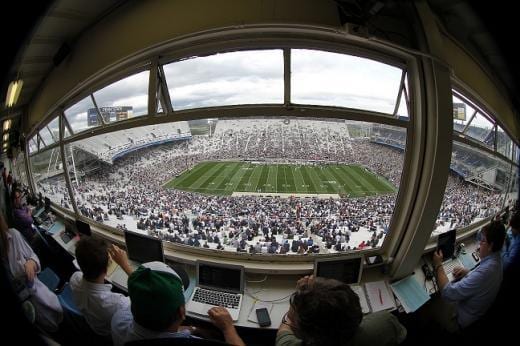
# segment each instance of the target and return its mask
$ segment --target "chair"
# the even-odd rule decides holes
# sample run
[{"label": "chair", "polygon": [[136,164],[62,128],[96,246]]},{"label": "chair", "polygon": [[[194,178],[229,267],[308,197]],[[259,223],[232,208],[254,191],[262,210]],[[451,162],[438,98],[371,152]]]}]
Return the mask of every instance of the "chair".
[{"label": "chair", "polygon": [[229,345],[226,343],[221,341],[209,339],[189,338],[157,338],[155,339],[151,339],[135,340],[129,341],[124,344],[126,346],[167,346],[198,345],[202,346],[225,345]]},{"label": "chair", "polygon": [[111,339],[105,338],[96,334],[90,327],[86,321],[83,315],[74,302],[71,289],[68,281],[59,295],[58,293],[58,298],[63,309],[64,315],[63,328],[60,327],[62,333],[62,337],[66,339],[61,341],[66,344],[83,345],[96,345],[100,346],[105,345],[111,345]]},{"label": "chair", "polygon": [[60,281],[60,279],[56,273],[51,269],[51,268],[47,267],[45,269],[38,274],[38,279],[46,285],[51,291],[56,292],[57,289]]}]

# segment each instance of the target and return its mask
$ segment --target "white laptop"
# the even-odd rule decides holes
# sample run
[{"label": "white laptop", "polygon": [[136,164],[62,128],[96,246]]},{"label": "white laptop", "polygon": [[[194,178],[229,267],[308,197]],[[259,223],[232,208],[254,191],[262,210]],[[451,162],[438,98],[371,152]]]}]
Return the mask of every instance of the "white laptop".
[{"label": "white laptop", "polygon": [[186,305],[186,312],[207,316],[210,308],[217,306],[222,306],[227,308],[234,322],[238,320],[243,298],[244,286],[244,267],[235,265],[219,264],[201,261],[197,261],[197,277],[196,286],[191,296]]}]

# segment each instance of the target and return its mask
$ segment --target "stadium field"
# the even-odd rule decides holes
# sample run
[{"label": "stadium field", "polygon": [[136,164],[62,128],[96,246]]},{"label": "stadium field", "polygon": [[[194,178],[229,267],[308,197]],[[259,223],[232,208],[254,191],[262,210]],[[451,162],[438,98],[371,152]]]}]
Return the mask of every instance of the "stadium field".
[{"label": "stadium field", "polygon": [[186,191],[223,195],[230,195],[234,192],[277,193],[310,194],[338,194],[342,196],[357,197],[392,193],[396,191],[395,187],[383,177],[373,174],[361,166],[353,165],[326,165],[322,166],[275,164],[258,164],[242,162],[225,162],[208,162],[200,163],[188,171],[166,183],[165,187],[173,188]]}]

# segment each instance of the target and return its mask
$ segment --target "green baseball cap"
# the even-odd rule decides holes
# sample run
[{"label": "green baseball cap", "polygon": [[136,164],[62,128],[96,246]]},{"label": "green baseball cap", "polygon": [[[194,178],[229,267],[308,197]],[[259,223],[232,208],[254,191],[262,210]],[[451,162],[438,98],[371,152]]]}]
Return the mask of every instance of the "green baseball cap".
[{"label": "green baseball cap", "polygon": [[185,304],[184,291],[180,277],[172,268],[161,262],[149,262],[141,265],[128,277],[128,291],[131,302],[131,310],[135,321],[140,325],[146,328],[157,331],[162,331],[168,328],[175,320],[178,314],[178,309]]}]

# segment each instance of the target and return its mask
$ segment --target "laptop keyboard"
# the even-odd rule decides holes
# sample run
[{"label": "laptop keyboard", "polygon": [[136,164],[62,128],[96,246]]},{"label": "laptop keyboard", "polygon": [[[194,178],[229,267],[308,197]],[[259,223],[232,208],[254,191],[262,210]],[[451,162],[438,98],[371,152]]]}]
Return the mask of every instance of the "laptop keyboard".
[{"label": "laptop keyboard", "polygon": [[205,304],[208,304],[216,306],[222,306],[227,308],[238,309],[240,301],[241,296],[238,294],[209,290],[197,287],[194,294],[192,298],[193,301]]},{"label": "laptop keyboard", "polygon": [[459,261],[455,260],[451,260],[444,263],[443,262],[443,267],[446,273],[452,273],[454,268],[461,265]]},{"label": "laptop keyboard", "polygon": [[453,276],[453,269],[458,266],[460,267],[464,267],[460,261],[461,260],[456,259],[452,259],[445,262],[443,262],[443,268],[449,280],[449,281],[453,281],[454,277]]}]

